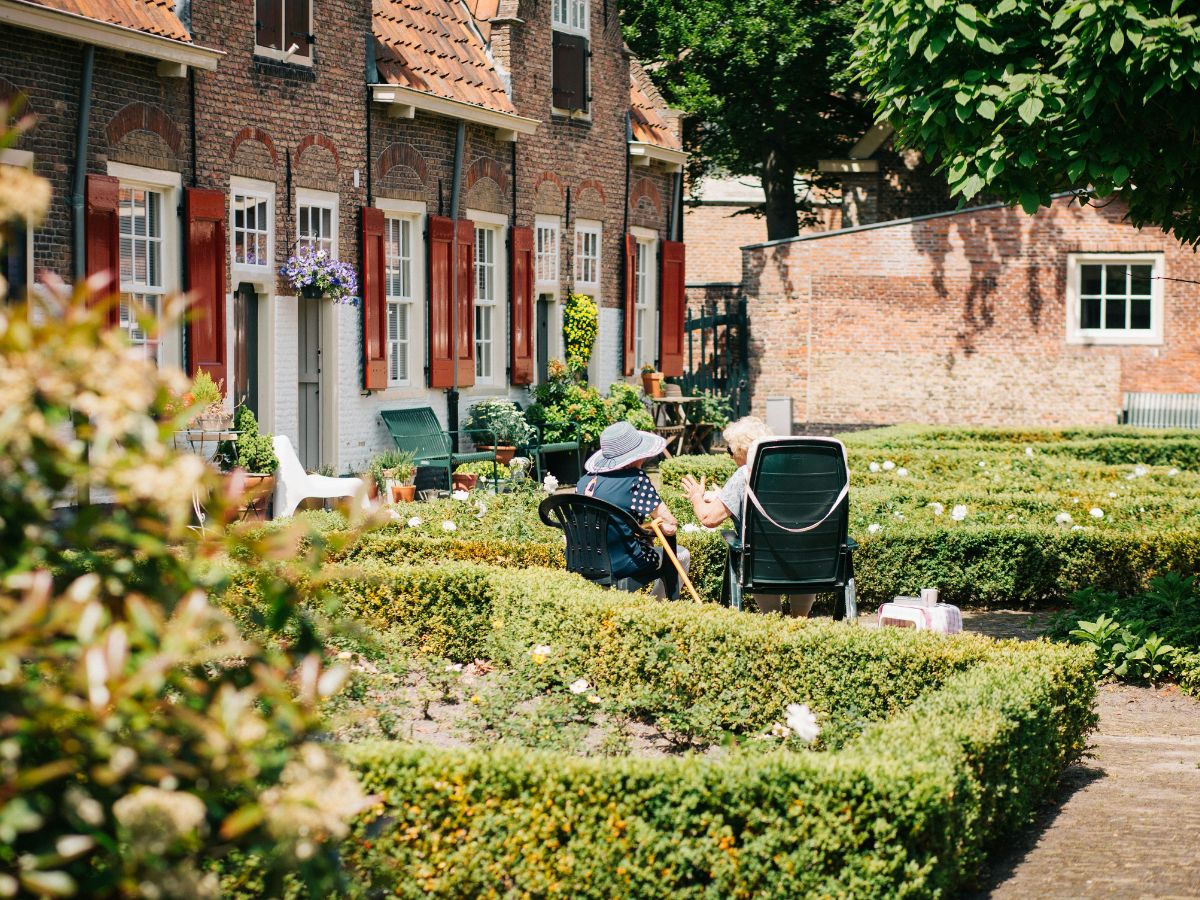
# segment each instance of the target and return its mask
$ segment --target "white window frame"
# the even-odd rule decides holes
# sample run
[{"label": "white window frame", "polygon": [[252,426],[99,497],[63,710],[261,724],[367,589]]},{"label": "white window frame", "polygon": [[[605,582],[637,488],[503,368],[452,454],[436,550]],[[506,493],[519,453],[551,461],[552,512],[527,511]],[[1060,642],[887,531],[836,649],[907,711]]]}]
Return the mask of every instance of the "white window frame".
[{"label": "white window frame", "polygon": [[[1067,259],[1066,342],[1072,345],[1126,345],[1161,345],[1163,341],[1164,307],[1164,254],[1155,252],[1128,253],[1069,253]],[[1151,265],[1151,328],[1143,330],[1123,329],[1086,329],[1082,327],[1082,266],[1087,265],[1111,265]]]},{"label": "white window frame", "polygon": [[[557,295],[561,287],[561,222],[558,216],[540,216],[535,217],[534,246],[535,291],[539,293],[552,293]],[[543,252],[543,233],[552,234],[553,248]]]},{"label": "white window frame", "polygon": [[658,347],[657,343],[659,314],[657,288],[658,264],[658,234],[651,230],[634,227],[630,229],[635,239],[635,252],[637,256],[634,267],[635,275],[635,364],[638,368],[647,363],[657,365]]},{"label": "white window frame", "polygon": [[[410,297],[405,300],[395,299],[388,294],[389,317],[393,305],[407,305],[408,321],[407,377],[393,380],[391,376],[392,344],[387,341],[388,387],[393,393],[420,389],[424,383],[424,369],[427,339],[425,328],[425,255],[425,225],[426,205],[422,202],[392,200],[378,198],[375,204],[385,215],[385,228],[390,220],[407,220],[410,228]],[[385,253],[389,252],[389,245],[385,241]],[[382,395],[385,399],[390,396],[386,390]],[[385,292],[390,288],[385,282]]]},{"label": "white window frame", "polygon": [[[575,224],[575,252],[573,269],[575,292],[588,295],[599,304],[602,277],[601,273],[603,228],[602,223],[590,220],[577,220]],[[592,243],[594,247],[594,254],[584,252],[584,243]],[[590,260],[593,278],[584,278]]]},{"label": "white window frame", "polygon": [[[507,304],[500,301],[508,296],[507,285],[507,233],[508,218],[504,215],[468,209],[465,216],[475,224],[477,240],[480,230],[492,233],[493,253],[492,271],[493,275],[493,293],[490,303],[486,304],[490,318],[491,332],[490,340],[491,372],[482,376],[479,371],[478,342],[478,332],[475,333],[476,373],[475,384],[482,387],[503,386],[507,379],[507,346],[508,324],[505,312]],[[475,308],[472,314],[476,316],[473,324],[477,330],[480,304],[478,289],[478,267],[473,295]],[[478,266],[478,242],[475,260]]]},{"label": "white window frame", "polygon": [[[230,270],[233,276],[231,280],[234,288],[241,282],[249,282],[261,285],[268,285],[274,280],[275,258],[275,199],[276,187],[274,183],[237,177],[231,177],[229,192],[229,216],[228,225]],[[236,256],[235,196],[249,197],[258,200],[265,200],[267,204],[267,244],[266,261],[258,264],[238,262]]]},{"label": "white window frame", "polygon": [[[126,164],[109,162],[106,174],[119,180],[121,189],[136,188],[154,191],[161,195],[160,221],[161,227],[159,264],[162,284],[153,291],[146,291],[143,286],[119,284],[120,293],[153,293],[160,297],[158,314],[161,322],[164,301],[168,297],[180,291],[180,235],[178,210],[182,187],[181,173]],[[178,325],[169,332],[160,331],[155,357],[157,365],[183,367],[182,347]]]},{"label": "white window frame", "polygon": [[[309,44],[309,56],[293,55],[287,54],[286,31],[284,35],[285,45],[282,49],[275,49],[257,44],[257,27],[255,27],[255,36],[254,55],[296,65],[313,66],[314,44]],[[307,34],[314,34],[314,9],[316,0],[309,0],[308,6],[309,18],[307,29]],[[282,6],[284,0],[278,0]],[[286,29],[286,18],[283,22]]]},{"label": "white window frame", "polygon": [[[339,193],[302,188],[297,190],[294,216],[296,241],[294,252],[299,253],[304,246],[305,240],[300,233],[302,208],[316,208],[330,211],[330,258],[335,260],[339,259]],[[323,235],[319,240],[325,240]]]},{"label": "white window frame", "polygon": [[551,0],[552,12],[552,28],[558,31],[590,37],[590,0]]}]

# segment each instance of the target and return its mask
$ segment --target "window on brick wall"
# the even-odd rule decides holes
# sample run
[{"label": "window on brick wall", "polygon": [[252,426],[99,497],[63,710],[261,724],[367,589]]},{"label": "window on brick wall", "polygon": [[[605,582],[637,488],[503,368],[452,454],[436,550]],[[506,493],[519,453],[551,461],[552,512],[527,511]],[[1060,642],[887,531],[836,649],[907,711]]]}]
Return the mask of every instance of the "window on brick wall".
[{"label": "window on brick wall", "polygon": [[1101,254],[1070,254],[1068,265],[1068,342],[1083,344],[1159,344],[1163,338],[1162,254],[1107,255]]},{"label": "window on brick wall", "polygon": [[240,186],[236,183],[232,186],[230,199],[232,263],[235,268],[269,270],[273,264],[273,187],[265,184]]},{"label": "window on brick wall", "polygon": [[656,317],[655,298],[656,286],[655,243],[653,239],[644,239],[639,237],[636,244],[635,279],[635,339],[634,343],[635,361],[638,366],[655,363],[656,349]]},{"label": "window on brick wall", "polygon": [[494,358],[496,326],[498,272],[497,261],[498,230],[493,227],[483,227],[477,226],[475,230],[475,274],[476,282],[474,295],[475,313],[475,344],[476,384],[489,384],[493,382],[495,362]]},{"label": "window on brick wall", "polygon": [[552,0],[552,105],[556,109],[571,113],[587,113],[590,97],[589,65],[591,53],[589,47],[590,13],[588,0]]},{"label": "window on brick wall", "polygon": [[337,258],[337,195],[324,192],[306,191],[300,193],[297,208],[297,245],[298,251],[318,252],[323,251],[331,258]]},{"label": "window on brick wall", "polygon": [[314,42],[311,0],[256,0],[256,23],[255,54],[294,63],[311,64],[312,46]]},{"label": "window on brick wall", "polygon": [[413,218],[389,217],[385,219],[385,263],[387,310],[387,359],[389,385],[404,385],[410,382],[410,343],[412,311],[414,298],[413,281],[413,243],[415,224]]},{"label": "window on brick wall", "polygon": [[120,326],[129,333],[130,343],[143,350],[147,358],[159,361],[158,341],[155,336],[162,310],[161,306],[166,290],[163,260],[163,224],[164,198],[162,192],[139,186],[127,186],[123,184],[120,189],[118,210],[120,245]]},{"label": "window on brick wall", "polygon": [[536,223],[535,236],[535,284],[557,294],[559,278],[558,219],[540,218]]},{"label": "window on brick wall", "polygon": [[577,221],[574,274],[576,291],[598,300],[600,287],[600,261],[601,227],[600,223]]}]

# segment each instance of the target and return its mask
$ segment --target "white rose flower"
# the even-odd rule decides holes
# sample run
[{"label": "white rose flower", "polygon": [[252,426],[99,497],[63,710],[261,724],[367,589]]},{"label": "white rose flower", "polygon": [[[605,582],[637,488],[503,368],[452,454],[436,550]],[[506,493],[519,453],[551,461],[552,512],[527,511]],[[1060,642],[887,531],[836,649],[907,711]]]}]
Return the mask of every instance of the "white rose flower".
[{"label": "white rose flower", "polygon": [[787,726],[781,723],[774,723],[770,732],[770,736],[778,738],[785,739],[790,735],[791,731]]},{"label": "white rose flower", "polygon": [[810,744],[819,735],[820,731],[815,715],[810,711],[806,704],[794,704],[787,705],[785,721],[787,727],[801,740]]},{"label": "white rose flower", "polygon": [[1064,511],[1058,513],[1055,518],[1056,523],[1062,525],[1069,524],[1074,520],[1070,513]]},{"label": "white rose flower", "polygon": [[1092,507],[1089,511],[1089,513],[1093,518],[1100,519],[1104,518],[1104,513],[1102,509],[1098,507]]},{"label": "white rose flower", "polygon": [[898,477],[906,477],[910,474],[906,467],[901,467],[895,471]]},{"label": "white rose flower", "polygon": [[871,535],[876,533],[881,530],[881,525],[877,523],[871,523],[868,527],[868,531]]},{"label": "white rose flower", "polygon": [[1109,498],[1116,498],[1117,496],[1116,492],[1111,492],[1111,490],[1108,494]]},{"label": "white rose flower", "polygon": [[1179,469],[1172,467],[1174,468],[1169,469],[1167,473],[1168,477],[1175,477],[1179,475]]},{"label": "white rose flower", "polygon": [[899,511],[895,511],[893,514],[896,519],[900,520],[904,520],[905,516],[903,512]]},{"label": "white rose flower", "polygon": [[451,495],[453,500],[460,501],[465,501],[469,499],[469,492],[465,490],[454,490]]},{"label": "white rose flower", "polygon": [[1034,457],[1034,450],[1032,446],[1027,446],[1024,450],[1026,457]]},{"label": "white rose flower", "polygon": [[1134,475],[1137,477],[1143,477],[1147,475],[1149,471],[1147,467],[1143,465],[1137,465],[1134,469]]},{"label": "white rose flower", "polygon": [[890,460],[886,460],[882,465],[882,469],[885,471],[892,471],[895,467],[895,463]]},{"label": "white rose flower", "polygon": [[419,527],[424,522],[421,518],[417,516],[413,516],[407,520],[408,527],[413,528]]},{"label": "white rose flower", "polygon": [[932,509],[934,516],[941,516],[945,510],[944,504],[937,502],[932,502],[927,505]]},{"label": "white rose flower", "polygon": [[955,521],[964,521],[968,514],[967,505],[959,504],[953,507],[951,514],[951,518]]},{"label": "white rose flower", "polygon": [[543,488],[546,493],[552,494],[559,488],[559,481],[553,474],[547,473],[543,481]]},{"label": "white rose flower", "polygon": [[441,524],[442,530],[448,532],[453,532],[457,530],[457,525],[452,521],[448,520],[444,520]]},{"label": "white rose flower", "polygon": [[869,465],[869,471],[873,473],[878,473],[881,469],[879,463],[872,461]]},{"label": "white rose flower", "polygon": [[979,461],[977,465],[981,468],[986,468],[988,464],[984,461]]},{"label": "white rose flower", "polygon": [[1083,530],[1083,526],[1076,524],[1072,526],[1071,530],[1074,531],[1078,531]]},{"label": "white rose flower", "polygon": [[590,684],[586,679],[580,678],[569,685],[569,690],[574,694],[583,694],[590,688]]},{"label": "white rose flower", "polygon": [[694,533],[698,532],[702,530],[699,526],[693,523],[686,523],[682,526],[682,530],[686,533]]}]

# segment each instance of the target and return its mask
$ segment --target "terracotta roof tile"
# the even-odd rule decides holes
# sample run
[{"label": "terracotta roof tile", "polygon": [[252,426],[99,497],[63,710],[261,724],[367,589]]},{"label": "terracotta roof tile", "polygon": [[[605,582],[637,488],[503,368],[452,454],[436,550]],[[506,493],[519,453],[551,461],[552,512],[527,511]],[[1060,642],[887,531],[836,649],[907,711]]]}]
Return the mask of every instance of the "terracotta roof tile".
[{"label": "terracotta roof tile", "polygon": [[28,0],[41,6],[83,16],[95,20],[118,25],[156,35],[190,43],[191,37],[175,13],[173,0]]},{"label": "terracotta roof tile", "polygon": [[[473,24],[471,12],[456,0],[373,0],[373,26],[376,43],[376,61],[381,79],[385,82],[504,113],[516,114],[499,73]],[[473,0],[474,7],[485,11],[491,0]]]},{"label": "terracotta roof tile", "polygon": [[639,142],[656,145],[673,150],[681,150],[681,144],[662,117],[661,112],[665,105],[649,80],[648,76],[636,61],[631,60],[630,75],[631,126],[634,140]]}]

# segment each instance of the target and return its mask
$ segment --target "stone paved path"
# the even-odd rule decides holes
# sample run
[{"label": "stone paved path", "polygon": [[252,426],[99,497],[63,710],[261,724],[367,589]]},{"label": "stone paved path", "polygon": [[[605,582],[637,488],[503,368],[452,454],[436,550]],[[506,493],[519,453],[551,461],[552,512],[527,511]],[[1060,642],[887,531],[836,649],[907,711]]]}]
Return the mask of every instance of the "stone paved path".
[{"label": "stone paved path", "polygon": [[[1171,688],[1162,690],[1102,684],[1098,699],[1099,727],[1093,736],[1091,756],[1067,771],[1055,802],[1008,849],[1000,849],[973,900],[1026,900],[1030,898],[1200,898],[1200,702]],[[1044,615],[998,611],[963,614],[965,629],[1002,637],[1034,638],[1044,625]]]}]

